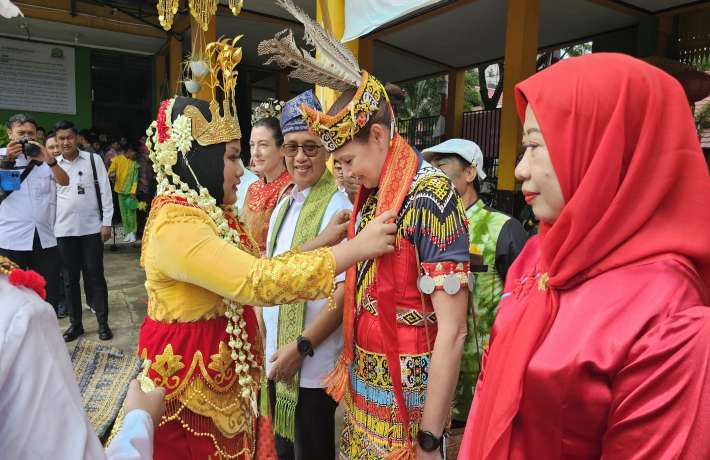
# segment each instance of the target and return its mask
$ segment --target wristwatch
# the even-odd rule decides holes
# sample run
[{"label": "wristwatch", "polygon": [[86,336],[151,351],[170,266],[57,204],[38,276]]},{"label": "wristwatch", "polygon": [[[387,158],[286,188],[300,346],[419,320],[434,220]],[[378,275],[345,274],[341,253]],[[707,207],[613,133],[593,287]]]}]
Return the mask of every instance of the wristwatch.
[{"label": "wristwatch", "polygon": [[58,160],[54,160],[52,163],[48,162],[47,163],[47,164],[50,168],[56,166],[58,162],[56,161]]},{"label": "wristwatch", "polygon": [[314,350],[312,344],[310,340],[302,336],[298,336],[297,341],[297,350],[303,357],[307,356],[312,357],[314,354]]},{"label": "wristwatch", "polygon": [[417,434],[417,441],[421,449],[426,452],[432,452],[440,448],[443,442],[443,436],[438,438],[428,431],[424,431],[420,430]]}]

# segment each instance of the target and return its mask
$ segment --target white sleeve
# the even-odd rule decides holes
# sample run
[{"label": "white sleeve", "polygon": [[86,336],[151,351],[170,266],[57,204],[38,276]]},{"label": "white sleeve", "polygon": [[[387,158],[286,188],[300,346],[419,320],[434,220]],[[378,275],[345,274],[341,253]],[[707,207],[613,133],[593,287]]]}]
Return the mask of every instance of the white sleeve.
[{"label": "white sleeve", "polygon": [[28,290],[12,287],[4,278],[0,280],[0,296],[3,308],[0,312],[0,415],[0,457],[4,459],[23,460],[47,459],[58,460],[106,460],[126,460],[152,460],[153,422],[145,411],[132,411],[127,415],[122,429],[106,452],[88,421],[66,347],[60,333],[53,308]]},{"label": "white sleeve", "polygon": [[99,183],[103,212],[103,220],[102,225],[110,227],[112,224],[112,220],[114,212],[112,190],[111,185],[104,162],[98,154],[92,154],[96,165],[97,173],[97,178]]},{"label": "white sleeve", "polygon": [[142,410],[133,410],[124,417],[123,423],[121,429],[106,450],[106,455],[108,460],[147,460],[153,458],[153,423],[149,414]]},{"label": "white sleeve", "polygon": [[[346,194],[338,190],[331,199],[324,213],[319,232],[323,232],[332,219],[334,215],[341,211],[346,210],[352,211],[353,206]],[[344,272],[337,275],[335,278],[336,283],[340,283],[344,282],[346,273]]]},{"label": "white sleeve", "polygon": [[5,311],[0,317],[0,413],[5,423],[0,423],[0,450],[2,458],[18,460],[33,459],[73,460],[79,459],[90,460],[105,458],[103,447],[87,420],[79,390],[66,347],[60,333],[53,308],[28,290],[15,288],[3,278],[0,288],[0,297]]}]

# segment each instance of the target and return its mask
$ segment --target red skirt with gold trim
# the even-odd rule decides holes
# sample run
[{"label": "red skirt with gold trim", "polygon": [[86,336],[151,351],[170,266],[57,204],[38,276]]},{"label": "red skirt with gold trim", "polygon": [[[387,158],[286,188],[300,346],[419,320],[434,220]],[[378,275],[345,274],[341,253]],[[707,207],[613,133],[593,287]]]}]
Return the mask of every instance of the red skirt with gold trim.
[{"label": "red skirt with gold trim", "polygon": [[[226,332],[227,322],[225,316],[214,319],[187,323],[165,323],[146,318],[141,327],[139,341],[139,352],[142,358],[151,360],[151,367],[148,375],[156,384],[166,389],[166,412],[155,434],[154,460],[204,460],[231,459],[246,460],[275,458],[273,451],[273,437],[267,420],[258,420],[251,405],[240,396],[241,388],[236,375]],[[252,309],[245,306],[244,317],[251,344],[258,361],[262,361],[263,353],[258,338],[258,325]],[[255,382],[259,382],[261,369],[255,369],[251,372]],[[264,436],[260,436],[261,427],[265,429]]]}]

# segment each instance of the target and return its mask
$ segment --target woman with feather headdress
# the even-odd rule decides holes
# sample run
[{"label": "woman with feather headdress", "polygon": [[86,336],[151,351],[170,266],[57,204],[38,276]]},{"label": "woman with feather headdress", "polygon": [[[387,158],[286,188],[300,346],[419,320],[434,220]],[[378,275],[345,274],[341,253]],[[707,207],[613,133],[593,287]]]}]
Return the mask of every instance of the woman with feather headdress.
[{"label": "woman with feather headdress", "polygon": [[345,399],[346,411],[340,450],[340,459],[403,460],[443,458],[443,433],[448,420],[466,329],[468,269],[468,238],[465,214],[461,201],[447,177],[427,163],[396,133],[394,116],[385,88],[377,78],[360,69],[352,54],[289,0],[278,0],[280,4],[304,24],[307,42],[317,47],[320,61],[297,47],[290,31],[285,31],[259,45],[258,53],[270,55],[270,61],[293,69],[291,76],[343,92],[326,114],[304,104],[300,109],[311,130],[341,164],[346,174],[359,178],[360,186],[348,232],[351,239],[360,234],[367,223],[387,212],[396,213],[396,252],[378,258],[367,260],[347,271],[343,313],[343,353],[335,369],[326,379],[331,397]]}]

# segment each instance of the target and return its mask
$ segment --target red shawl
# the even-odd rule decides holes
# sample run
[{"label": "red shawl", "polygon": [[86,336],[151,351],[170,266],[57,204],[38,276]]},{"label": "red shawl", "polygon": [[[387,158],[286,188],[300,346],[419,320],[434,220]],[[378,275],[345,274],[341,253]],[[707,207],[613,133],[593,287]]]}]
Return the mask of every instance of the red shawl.
[{"label": "red shawl", "polygon": [[[386,255],[376,259],[376,279],[378,302],[378,309],[383,312],[380,316],[382,332],[391,338],[385,351],[396,402],[398,416],[405,427],[405,432],[409,433],[409,420],[401,383],[400,363],[396,329],[396,322],[393,287],[391,280],[392,263],[392,256]],[[376,216],[390,210],[398,212],[402,206],[418,168],[419,161],[417,153],[396,133],[390,145],[380,178]],[[340,401],[348,383],[348,370],[354,356],[354,330],[356,312],[355,297],[357,273],[356,265],[347,270],[346,276],[343,315],[343,352],[334,370],[325,380],[327,391],[336,401]],[[352,239],[355,235],[357,214],[372,191],[361,186],[356,199],[355,206],[349,225],[348,238]],[[401,455],[398,451],[393,455]]]},{"label": "red shawl", "polygon": [[554,226],[541,224],[540,265],[549,277],[547,288],[531,295],[528,304],[510,326],[500,331],[490,350],[484,386],[495,391],[482,391],[475,416],[468,424],[465,444],[471,448],[459,456],[466,459],[508,459],[511,429],[521,399],[525,371],[532,356],[554,321],[559,307],[558,292],[575,286],[597,275],[618,267],[649,260],[676,259],[695,270],[706,284],[710,278],[710,182],[685,94],[679,83],[668,74],[639,60],[621,54],[594,54],[559,62],[516,86],[518,111],[522,120],[528,103],[532,107],[546,142],[566,203]]}]

